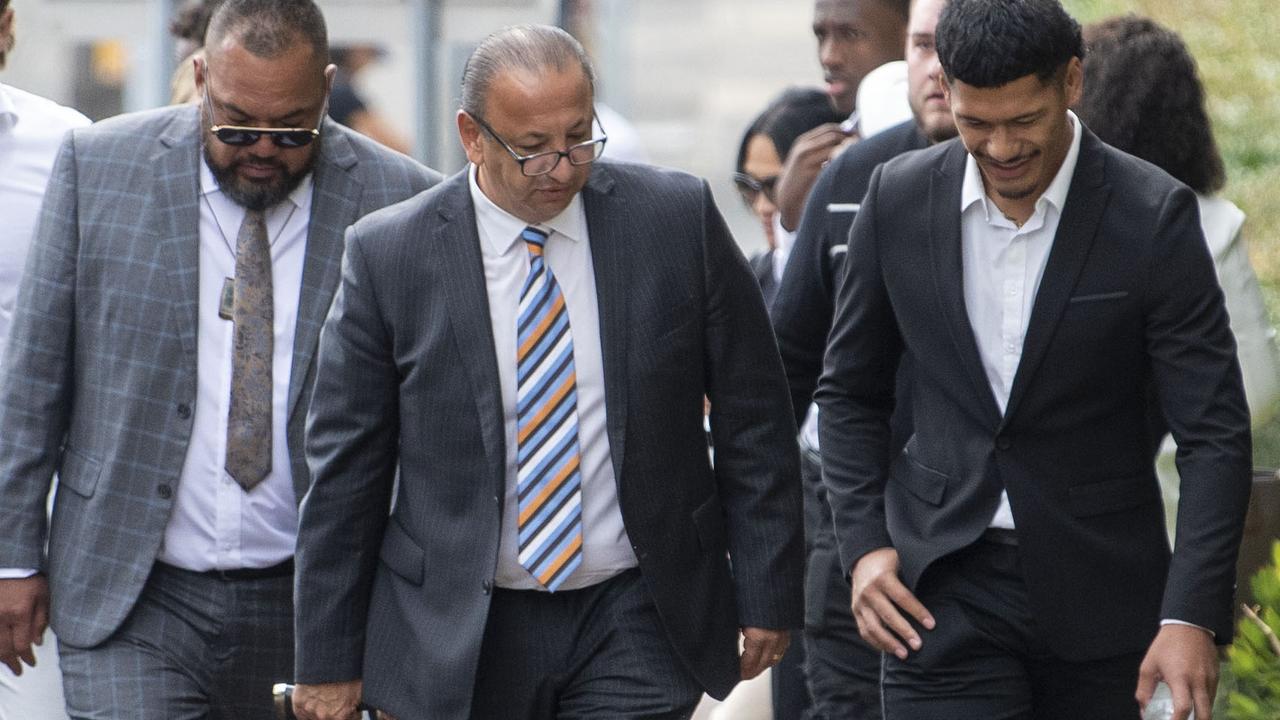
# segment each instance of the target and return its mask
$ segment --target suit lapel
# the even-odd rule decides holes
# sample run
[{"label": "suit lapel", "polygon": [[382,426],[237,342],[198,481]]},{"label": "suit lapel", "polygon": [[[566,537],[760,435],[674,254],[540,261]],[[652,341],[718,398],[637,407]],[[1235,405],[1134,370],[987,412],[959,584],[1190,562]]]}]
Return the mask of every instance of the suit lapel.
[{"label": "suit lapel", "polygon": [[430,229],[432,246],[438,253],[439,266],[446,269],[435,276],[441,278],[449,319],[461,362],[471,386],[480,420],[482,439],[493,477],[499,480],[499,497],[504,492],[506,455],[505,444],[505,418],[483,262],[474,209],[471,200],[467,169],[446,180],[443,200],[439,209],[440,222]]},{"label": "suit lapel", "polygon": [[1008,425],[1046,351],[1092,247],[1110,190],[1104,175],[1105,157],[1096,136],[1084,129],[1077,164],[1058,227],[1031,313],[1020,362],[1013,383],[1002,426]]},{"label": "suit lapel", "polygon": [[615,184],[606,165],[598,164],[593,168],[587,184],[582,191],[596,286],[602,358],[605,376],[606,414],[610,451],[615,477],[621,483],[626,433],[628,370],[628,318],[629,278],[628,235],[631,231],[627,205],[615,193]]},{"label": "suit lapel", "polygon": [[992,427],[999,423],[1000,412],[985,372],[965,303],[960,213],[961,195],[967,151],[957,139],[932,174],[929,188],[930,248],[939,300],[959,359],[985,415]]},{"label": "suit lapel", "polygon": [[153,159],[152,192],[155,201],[151,206],[156,216],[151,226],[157,229],[161,261],[167,268],[166,274],[171,284],[176,330],[182,344],[184,364],[193,377],[196,371],[197,348],[196,344],[197,308],[199,289],[199,263],[200,189],[199,182],[200,142],[196,108],[185,108],[176,113],[173,120],[159,139],[160,149]]},{"label": "suit lapel", "polygon": [[346,228],[359,218],[358,199],[361,195],[363,186],[353,173],[357,158],[344,134],[332,130],[325,133],[320,155],[313,170],[313,192],[295,334],[287,411],[291,418],[305,384],[317,345],[320,331],[338,285]]}]

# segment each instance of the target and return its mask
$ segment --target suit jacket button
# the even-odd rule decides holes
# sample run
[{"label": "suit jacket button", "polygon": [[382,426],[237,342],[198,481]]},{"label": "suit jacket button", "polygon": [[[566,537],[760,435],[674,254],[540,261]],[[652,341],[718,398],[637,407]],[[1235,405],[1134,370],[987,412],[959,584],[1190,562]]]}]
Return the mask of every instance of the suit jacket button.
[{"label": "suit jacket button", "polygon": [[488,595],[492,592],[493,584],[491,580],[487,580],[482,583],[482,589],[484,594]]},{"label": "suit jacket button", "polygon": [[182,419],[188,419],[191,415],[191,407],[187,404],[184,403],[177,406],[177,412],[178,416]]},{"label": "suit jacket button", "polygon": [[167,484],[160,484],[157,488],[157,492],[159,496],[163,499],[170,499],[172,496],[172,491],[171,487]]},{"label": "suit jacket button", "polygon": [[1000,451],[1009,450],[1013,444],[1009,438],[1001,436],[996,439],[996,446]]}]

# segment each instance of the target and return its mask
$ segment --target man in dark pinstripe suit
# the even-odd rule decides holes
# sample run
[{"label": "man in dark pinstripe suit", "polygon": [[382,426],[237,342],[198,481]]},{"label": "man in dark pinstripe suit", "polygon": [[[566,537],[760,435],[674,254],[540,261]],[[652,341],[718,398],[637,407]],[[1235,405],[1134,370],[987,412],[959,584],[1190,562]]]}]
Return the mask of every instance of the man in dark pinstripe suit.
[{"label": "man in dark pinstripe suit", "polygon": [[[0,569],[0,659],[24,655],[52,610],[71,717],[137,719],[272,718],[271,684],[292,666],[292,561],[298,502],[309,482],[301,442],[320,326],[338,282],[343,230],[362,215],[428,188],[439,176],[321,118],[332,73],[322,15],[311,0],[228,0],[211,22],[206,55],[195,73],[203,104],[125,115],[70,134],[59,153],[19,296],[0,389]],[[48,529],[44,502],[55,470],[59,489]]]},{"label": "man in dark pinstripe suit", "polygon": [[[759,289],[702,181],[680,173],[596,160],[606,137],[592,117],[592,72],[580,45],[560,29],[524,26],[501,31],[480,44],[465,72],[458,129],[472,166],[429,192],[372,216],[349,231],[344,276],[324,331],[307,440],[314,483],[304,502],[298,548],[296,704],[306,718],[348,718],[358,697],[401,718],[687,718],[704,690],[718,697],[779,659],[802,615],[798,461],[785,381]],[[709,397],[716,458],[709,463],[702,427],[704,397]]]}]

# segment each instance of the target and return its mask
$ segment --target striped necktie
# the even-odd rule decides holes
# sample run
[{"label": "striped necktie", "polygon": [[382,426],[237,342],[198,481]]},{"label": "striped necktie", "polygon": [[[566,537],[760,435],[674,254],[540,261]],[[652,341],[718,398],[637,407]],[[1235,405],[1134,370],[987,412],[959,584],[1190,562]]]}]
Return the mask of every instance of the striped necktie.
[{"label": "striped necktie", "polygon": [[554,592],[580,565],[582,556],[581,485],[575,362],[569,319],[561,289],[544,258],[547,233],[529,226],[521,234],[530,255],[530,273],[521,291],[517,327],[517,469],[519,562],[543,586]]}]

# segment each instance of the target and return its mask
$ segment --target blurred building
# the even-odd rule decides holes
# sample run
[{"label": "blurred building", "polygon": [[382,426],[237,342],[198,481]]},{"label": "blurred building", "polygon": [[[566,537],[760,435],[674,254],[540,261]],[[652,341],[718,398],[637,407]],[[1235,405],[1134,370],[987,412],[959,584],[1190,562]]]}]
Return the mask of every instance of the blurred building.
[{"label": "blurred building", "polygon": [[[386,51],[386,58],[361,76],[361,92],[406,136],[414,139],[415,156],[444,171],[458,170],[464,161],[453,127],[462,65],[476,43],[494,29],[513,23],[538,22],[562,24],[579,36],[595,58],[600,77],[599,98],[632,121],[652,161],[707,177],[741,244],[749,251],[764,245],[755,222],[741,205],[729,179],[740,136],[752,116],[778,91],[791,84],[818,84],[821,76],[811,29],[812,2],[803,0],[318,0],[327,17],[332,44],[374,43]],[[166,26],[179,0],[15,0],[19,41],[1,80],[76,107],[93,119],[164,104],[176,59]]]}]

